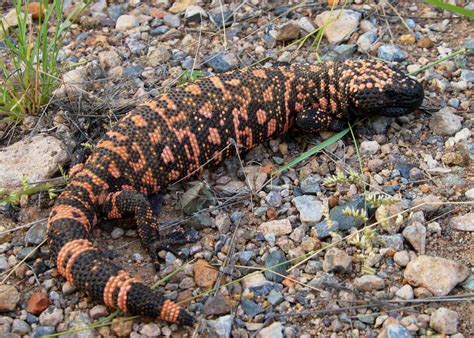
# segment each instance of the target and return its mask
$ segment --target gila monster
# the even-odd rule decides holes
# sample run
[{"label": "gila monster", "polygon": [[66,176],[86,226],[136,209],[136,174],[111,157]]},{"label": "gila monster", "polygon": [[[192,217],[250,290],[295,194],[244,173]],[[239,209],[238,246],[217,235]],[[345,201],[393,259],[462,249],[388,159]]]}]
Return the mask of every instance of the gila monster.
[{"label": "gila monster", "polygon": [[86,291],[93,300],[129,313],[148,316],[184,325],[194,324],[194,318],[175,303],[162,297],[110,261],[103,252],[93,246],[90,237],[91,230],[101,216],[110,219],[134,217],[141,242],[153,262],[157,265],[159,250],[173,251],[175,247],[194,240],[187,229],[179,228],[164,238],[160,238],[159,226],[147,196],[162,191],[170,184],[189,175],[211,160],[218,163],[232,155],[236,147],[225,147],[234,141],[243,151],[286,132],[293,126],[307,132],[323,130],[339,131],[346,126],[347,120],[370,115],[398,116],[410,113],[420,106],[424,96],[422,86],[399,70],[381,61],[360,61],[326,62],[313,65],[280,65],[269,68],[250,68],[223,73],[176,88],[156,98],[141,104],[125,116],[100,140],[92,154],[81,166],[72,168],[73,177],[65,190],[58,198],[50,214],[47,233],[50,251],[59,273],[80,290]]}]

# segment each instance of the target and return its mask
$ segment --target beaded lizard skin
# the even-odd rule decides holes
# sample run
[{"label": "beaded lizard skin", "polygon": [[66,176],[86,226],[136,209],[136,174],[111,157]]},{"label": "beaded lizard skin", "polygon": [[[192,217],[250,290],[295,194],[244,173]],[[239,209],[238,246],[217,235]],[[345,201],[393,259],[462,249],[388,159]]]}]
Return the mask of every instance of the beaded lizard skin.
[{"label": "beaded lizard skin", "polygon": [[155,264],[158,260],[158,252],[163,249],[172,251],[175,247],[193,240],[189,232],[180,227],[164,238],[159,238],[159,227],[147,196],[163,190],[170,184],[191,174],[212,158],[216,164],[233,155],[234,147],[226,147],[233,139],[243,151],[286,132],[293,126],[307,132],[323,130],[339,131],[346,126],[346,121],[359,116],[377,115],[398,116],[410,113],[420,106],[424,95],[421,85],[398,70],[378,61],[344,61],[305,66],[301,65],[281,65],[270,68],[249,68],[220,74],[180,87],[138,106],[117,123],[103,138],[85,163],[71,169],[72,180],[57,200],[50,214],[48,225],[48,238],[52,259],[56,262],[58,272],[79,289],[85,291],[96,301],[132,314],[140,314],[184,325],[193,325],[194,318],[172,301],[166,300],[113,263],[98,249],[91,244],[90,232],[101,216],[112,219],[134,216],[140,240]]}]

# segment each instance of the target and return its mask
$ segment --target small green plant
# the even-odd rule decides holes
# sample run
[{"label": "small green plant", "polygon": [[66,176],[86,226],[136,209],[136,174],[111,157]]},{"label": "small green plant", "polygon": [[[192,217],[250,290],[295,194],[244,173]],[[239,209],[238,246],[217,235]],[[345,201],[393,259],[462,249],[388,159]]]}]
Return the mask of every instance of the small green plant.
[{"label": "small green plant", "polygon": [[370,205],[372,207],[377,208],[383,205],[386,206],[395,204],[401,201],[398,198],[390,196],[386,196],[381,194],[370,194],[365,196],[365,200],[369,206]]},{"label": "small green plant", "polygon": [[43,192],[47,192],[50,199],[52,199],[57,196],[57,192],[55,187],[51,183],[47,182],[31,186],[26,176],[21,177],[21,184],[22,186],[20,190],[15,192],[8,192],[4,189],[0,189],[0,205],[16,205],[20,201],[23,196],[29,196],[38,193]]},{"label": "small green plant", "polygon": [[59,79],[58,56],[64,35],[71,24],[70,18],[79,14],[74,10],[67,18],[63,20],[63,0],[54,0],[50,3],[46,0],[40,0],[40,14],[37,21],[33,21],[27,11],[29,0],[24,4],[19,0],[13,0],[13,4],[16,14],[17,25],[8,26],[6,20],[0,18],[0,37],[5,44],[6,60],[0,59],[0,72],[2,76],[0,83],[0,119],[9,122],[20,122],[25,116],[38,114],[43,106],[48,102],[53,91],[60,83]]},{"label": "small green plant", "polygon": [[179,82],[178,85],[181,86],[187,84],[187,83],[196,81],[198,79],[203,77],[204,75],[204,73],[200,70],[187,70],[183,72],[179,78]]},{"label": "small green plant", "polygon": [[365,223],[366,222],[368,221],[367,213],[365,209],[357,209],[349,207],[346,207],[343,211],[343,215],[354,218],[361,221]]},{"label": "small green plant", "polygon": [[337,184],[355,184],[361,187],[364,183],[364,176],[356,172],[351,169],[348,175],[347,175],[343,172],[339,171],[336,175],[333,175],[323,180],[323,184],[329,187],[335,186]]}]

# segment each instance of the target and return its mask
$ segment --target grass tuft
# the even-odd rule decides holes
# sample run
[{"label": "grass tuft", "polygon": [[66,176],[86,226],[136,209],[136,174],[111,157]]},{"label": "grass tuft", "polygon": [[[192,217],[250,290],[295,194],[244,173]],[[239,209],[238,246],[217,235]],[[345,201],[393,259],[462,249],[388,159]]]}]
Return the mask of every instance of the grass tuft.
[{"label": "grass tuft", "polygon": [[63,18],[63,0],[54,0],[50,3],[46,0],[40,0],[40,7],[43,11],[36,22],[26,12],[29,4],[28,0],[22,6],[22,1],[13,0],[13,4],[16,15],[17,27],[9,27],[4,19],[0,19],[0,37],[5,45],[6,61],[0,58],[0,73],[3,77],[0,81],[0,119],[9,122],[21,122],[23,118],[29,115],[37,115],[48,102],[52,93],[59,85],[59,76],[58,57],[64,35],[72,23],[71,19],[72,15],[77,15],[75,10],[67,18]]},{"label": "grass tuft", "polygon": [[427,3],[431,5],[440,9],[452,12],[469,18],[470,19],[474,19],[474,11],[466,8],[456,6],[449,3],[444,2],[441,0],[423,0]]}]

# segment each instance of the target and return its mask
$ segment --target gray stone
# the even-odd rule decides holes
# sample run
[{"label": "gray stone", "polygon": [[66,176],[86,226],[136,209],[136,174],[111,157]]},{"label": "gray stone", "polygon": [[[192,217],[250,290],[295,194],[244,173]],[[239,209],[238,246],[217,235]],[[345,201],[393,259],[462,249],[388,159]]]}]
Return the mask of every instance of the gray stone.
[{"label": "gray stone", "polygon": [[108,50],[110,51],[103,51],[99,53],[99,63],[102,69],[107,71],[108,70],[120,65],[122,64],[120,57],[117,52],[113,50]]},{"label": "gray stone", "polygon": [[361,13],[351,10],[342,10],[338,10],[326,11],[318,15],[317,16],[315,22],[320,27],[325,25],[328,21],[332,21],[328,26],[327,24],[324,34],[325,36],[331,44],[337,44],[348,39],[351,35],[351,34],[357,30],[361,17]]},{"label": "gray stone", "polygon": [[356,210],[364,210],[364,200],[362,196],[357,196],[351,201],[342,205],[333,207],[330,212],[329,217],[334,223],[337,223],[338,230],[348,230],[352,228],[358,228],[363,225],[363,221],[359,219],[349,216],[344,215],[344,209],[348,208]]},{"label": "gray stone", "polygon": [[241,282],[244,289],[248,288],[249,289],[262,287],[263,286],[270,283],[265,277],[262,273],[258,272],[260,273],[253,273],[246,276],[245,277]]},{"label": "gray stone", "polygon": [[362,154],[373,155],[377,153],[380,149],[380,146],[378,142],[376,141],[363,141],[360,145],[361,152]]},{"label": "gray stone", "polygon": [[101,317],[107,316],[109,313],[106,306],[102,305],[97,305],[90,309],[89,314],[92,319],[97,319]]},{"label": "gray stone", "polygon": [[340,272],[349,272],[350,270],[352,260],[350,256],[344,251],[340,249],[336,248],[330,248],[326,253],[324,257],[323,266],[323,270],[326,272],[333,272],[331,271]]},{"label": "gray stone", "polygon": [[63,310],[59,308],[57,308],[53,306],[49,306],[45,311],[43,311],[39,317],[39,321],[41,325],[50,326],[55,326],[61,322],[64,318]]},{"label": "gray stone", "polygon": [[316,223],[320,221],[322,217],[322,213],[323,205],[315,196],[309,195],[296,196],[298,197],[293,198],[293,202],[298,210],[300,214],[300,219],[303,224],[312,224]]},{"label": "gray stone", "polygon": [[5,271],[9,269],[9,266],[7,258],[4,256],[0,256],[0,272],[3,271]]},{"label": "gray stone", "polygon": [[377,39],[377,33],[372,31],[368,31],[359,36],[359,37],[356,43],[360,52],[368,51]]},{"label": "gray stone", "polygon": [[283,325],[279,322],[275,322],[270,325],[264,328],[259,331],[256,337],[259,338],[283,338],[284,336],[282,330],[283,332]]},{"label": "gray stone", "polygon": [[407,53],[402,50],[398,46],[394,45],[383,45],[378,48],[377,52],[377,56],[382,59],[386,61],[393,62],[397,62],[404,61],[407,57]]},{"label": "gray stone", "polygon": [[122,15],[117,19],[116,24],[116,29],[120,31],[125,31],[135,27],[138,25],[138,21],[136,17],[132,15]]},{"label": "gray stone", "polygon": [[239,259],[239,260],[243,265],[247,265],[250,260],[253,256],[253,251],[247,250],[246,251],[242,251],[238,253]]},{"label": "gray stone", "polygon": [[474,291],[474,274],[471,274],[464,282],[462,285],[463,288],[470,291]]},{"label": "gray stone", "polygon": [[228,300],[226,299],[222,293],[218,292],[215,296],[211,297],[209,297],[205,303],[203,308],[203,312],[206,316],[210,315],[219,316],[229,313],[231,309],[231,305],[230,305]]},{"label": "gray stone", "polygon": [[156,37],[154,36],[159,36],[164,34],[168,32],[170,30],[168,26],[164,25],[162,25],[154,28],[150,31],[150,35]]},{"label": "gray stone", "polygon": [[281,303],[284,299],[282,293],[275,290],[271,290],[267,298],[268,302],[274,306],[275,306]]},{"label": "gray stone", "polygon": [[323,239],[329,236],[331,231],[332,232],[336,232],[338,229],[338,222],[336,221],[332,221],[329,226],[327,220],[323,220],[323,221],[315,225],[316,232],[316,236],[320,239]]},{"label": "gray stone", "polygon": [[383,279],[377,276],[373,275],[365,275],[354,279],[353,283],[356,288],[362,291],[368,291],[368,292],[376,290],[380,290],[384,288],[385,284]]},{"label": "gray stone", "polygon": [[39,338],[48,335],[53,334],[55,331],[55,326],[37,326],[32,333],[31,338]]},{"label": "gray stone", "polygon": [[279,192],[273,190],[269,192],[265,198],[265,201],[272,207],[276,208],[280,207],[282,202],[282,198]]},{"label": "gray stone", "polygon": [[280,26],[277,30],[276,35],[275,37],[277,41],[288,41],[296,39],[300,36],[300,30],[299,26],[296,25],[291,22],[283,24],[281,27]]},{"label": "gray stone", "polygon": [[305,194],[315,194],[321,191],[320,185],[321,179],[322,178],[318,175],[310,174],[303,179],[300,184],[301,191]]},{"label": "gray stone", "polygon": [[231,315],[227,315],[219,318],[215,320],[207,320],[206,322],[207,326],[207,330],[210,337],[215,338],[219,337],[220,338],[229,338],[230,336],[232,325],[233,320],[233,316]]},{"label": "gray stone", "polygon": [[450,223],[453,229],[460,231],[467,231],[471,232],[474,231],[474,212],[471,212],[464,215],[461,215],[453,217],[450,221]]},{"label": "gray stone", "polygon": [[323,56],[322,59],[325,61],[342,61],[348,59],[354,54],[358,47],[354,44],[342,44],[337,46],[332,50]]},{"label": "gray stone", "polygon": [[33,245],[37,245],[41,243],[46,237],[47,228],[47,224],[44,222],[33,225],[29,230],[28,230],[25,236],[25,244],[27,245],[31,244]]},{"label": "gray stone", "polygon": [[409,263],[410,259],[409,255],[407,251],[403,250],[403,251],[396,252],[394,256],[393,257],[394,260],[399,266],[404,267]]},{"label": "gray stone", "polygon": [[236,68],[239,62],[238,58],[236,56],[234,53],[228,53],[220,52],[218,53],[213,55],[204,63],[211,68],[216,72],[225,72],[230,70]]},{"label": "gray stone", "polygon": [[395,323],[386,326],[385,330],[387,338],[411,338],[412,334],[402,325]]},{"label": "gray stone", "polygon": [[218,29],[222,29],[224,26],[227,27],[232,24],[233,20],[233,11],[231,11],[228,7],[224,5],[225,6],[220,6],[214,9],[209,12],[209,16],[211,21]]},{"label": "gray stone", "polygon": [[450,335],[458,332],[457,325],[458,327],[458,320],[459,316],[457,312],[451,310],[443,307],[441,307],[432,313],[430,319],[430,326],[440,333],[442,334],[446,334]]},{"label": "gray stone", "polygon": [[426,239],[426,228],[421,224],[417,222],[413,222],[413,224],[406,227],[403,231],[403,236],[409,241],[412,246],[418,253],[423,254],[425,253]]},{"label": "gray stone", "polygon": [[395,295],[399,298],[406,300],[409,300],[414,298],[414,293],[413,288],[409,285],[405,285],[396,291]]},{"label": "gray stone", "polygon": [[196,5],[193,5],[186,8],[184,18],[187,23],[193,22],[197,22],[198,23],[202,21],[208,17],[208,16],[205,10],[201,7]]},{"label": "gray stone", "polygon": [[0,187],[7,189],[13,189],[21,186],[21,178],[25,176],[28,182],[36,182],[46,180],[59,170],[59,168],[65,164],[69,158],[64,146],[63,142],[51,136],[38,135],[24,141],[20,141],[4,148],[0,152]]},{"label": "gray stone", "polygon": [[301,29],[308,33],[310,33],[314,31],[315,29],[315,27],[312,21],[307,17],[306,16],[299,18],[299,19],[297,23]]},{"label": "gray stone", "polygon": [[400,234],[397,234],[393,235],[383,235],[379,236],[379,238],[384,245],[388,248],[392,248],[396,250],[396,251],[400,251],[404,249],[403,240],[403,236]]},{"label": "gray stone", "polygon": [[164,16],[163,21],[168,27],[174,28],[178,28],[180,25],[180,21],[179,17],[173,14],[168,14]]},{"label": "gray stone", "polygon": [[139,332],[143,335],[147,337],[158,337],[161,335],[161,331],[159,326],[157,324],[153,323],[149,323],[144,325],[143,326]]},{"label": "gray stone", "polygon": [[436,296],[443,296],[448,295],[455,286],[465,280],[470,274],[469,268],[463,265],[458,262],[439,257],[433,257],[421,255],[411,261],[407,266],[404,272],[404,278],[409,284],[415,287],[423,287],[427,289]]},{"label": "gray stone", "polygon": [[258,314],[263,312],[264,310],[260,305],[251,300],[245,298],[241,298],[240,304],[242,308],[242,309],[248,316],[253,317]]},{"label": "gray stone", "polygon": [[116,228],[115,227],[111,233],[112,240],[113,239],[117,239],[121,237],[125,234],[125,230],[121,228],[117,227]]},{"label": "gray stone", "polygon": [[[279,283],[285,278],[280,275],[286,275],[286,270],[290,263],[285,263],[287,259],[284,252],[280,250],[277,250],[270,253],[266,256],[265,262],[265,266],[266,270],[264,272],[266,278],[271,281]],[[272,271],[273,271],[279,274],[272,273]]]},{"label": "gray stone", "polygon": [[465,81],[474,83],[474,71],[468,70],[463,70],[462,69],[460,78]]},{"label": "gray stone", "polygon": [[15,308],[20,299],[20,294],[14,286],[8,285],[0,284],[0,312],[4,312],[13,311]]},{"label": "gray stone", "polygon": [[132,54],[139,56],[145,53],[146,53],[147,47],[147,46],[144,42],[134,38],[130,38],[128,36],[125,40],[125,43],[129,49]]},{"label": "gray stone", "polygon": [[429,125],[435,134],[443,136],[452,136],[462,128],[462,122],[463,118],[455,114],[456,109],[450,107],[446,107],[433,114],[431,119]]},{"label": "gray stone", "polygon": [[17,334],[21,336],[28,334],[31,330],[30,325],[26,322],[24,320],[18,319],[14,319],[11,330],[12,333]]}]

